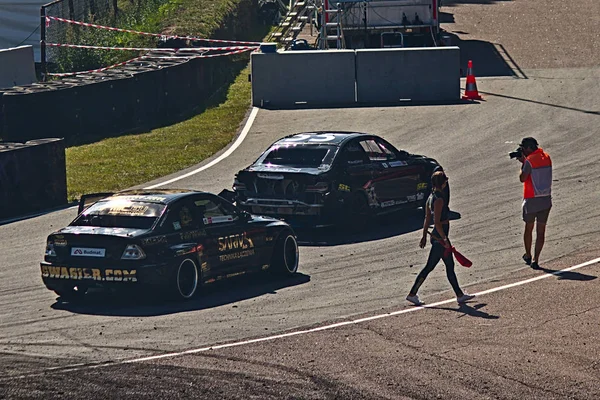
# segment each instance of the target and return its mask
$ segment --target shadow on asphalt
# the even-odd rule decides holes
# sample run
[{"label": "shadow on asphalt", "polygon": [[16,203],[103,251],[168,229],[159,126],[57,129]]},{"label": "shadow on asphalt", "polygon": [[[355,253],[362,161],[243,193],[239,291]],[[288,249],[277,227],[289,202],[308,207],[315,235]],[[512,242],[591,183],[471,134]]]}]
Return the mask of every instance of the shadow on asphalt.
[{"label": "shadow on asphalt", "polygon": [[440,1],[441,6],[445,6],[450,7],[462,4],[474,4],[491,5],[497,3],[514,1],[512,0],[441,0],[441,3]]},{"label": "shadow on asphalt", "polygon": [[562,272],[558,270],[554,270],[541,267],[534,270],[542,271],[548,274],[554,275],[560,280],[588,281],[597,279],[597,277],[595,276],[572,271],[568,271]]},{"label": "shadow on asphalt", "polygon": [[84,299],[75,303],[64,302],[59,298],[50,308],[68,311],[78,314],[114,316],[135,316],[140,317],[164,315],[215,308],[266,295],[276,295],[278,290],[307,283],[310,281],[310,276],[300,273],[286,278],[276,279],[265,273],[255,273],[209,284],[203,287],[201,293],[193,299],[185,302],[171,301],[152,293],[140,291],[135,293],[113,292],[96,292],[86,294]]},{"label": "shadow on asphalt", "polygon": [[457,312],[462,314],[459,318],[467,315],[473,317],[481,318],[486,319],[499,319],[499,316],[493,315],[481,310],[481,309],[487,305],[486,303],[479,303],[472,306],[467,303],[462,303],[455,308],[451,307],[429,307],[432,309],[445,310]]},{"label": "shadow on asphalt", "polygon": [[[336,227],[309,229],[296,229],[299,245],[307,247],[332,246],[366,242],[379,240],[397,236],[421,230],[423,226],[423,209],[411,210],[379,217],[371,224],[360,230],[349,230],[345,228]],[[461,214],[450,210],[449,219],[452,220],[460,219]]]},{"label": "shadow on asphalt", "polygon": [[[445,31],[446,35],[450,37],[450,45],[460,47],[460,58],[461,76],[466,76],[468,60],[473,61],[473,69],[476,77],[491,77],[504,76],[518,78],[527,78],[526,74],[521,69],[502,44],[495,43],[479,40],[465,40],[458,37],[456,33],[463,35],[468,35],[468,32],[458,31]],[[453,14],[444,13],[444,19],[453,21]]]},{"label": "shadow on asphalt", "polygon": [[585,114],[600,115],[600,111],[587,110],[578,108],[571,107],[555,104],[549,103],[528,99],[518,97],[510,96],[502,94],[489,92],[479,91],[479,93],[508,99],[521,101],[531,103],[562,109],[567,110],[581,112]]}]

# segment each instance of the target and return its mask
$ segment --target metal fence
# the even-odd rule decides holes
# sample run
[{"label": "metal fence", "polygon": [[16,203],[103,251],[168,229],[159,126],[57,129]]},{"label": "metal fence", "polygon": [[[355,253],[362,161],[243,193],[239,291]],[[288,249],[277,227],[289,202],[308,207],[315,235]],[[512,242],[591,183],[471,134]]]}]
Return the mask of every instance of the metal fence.
[{"label": "metal fence", "polygon": [[[81,50],[68,50],[60,48],[48,47],[45,43],[57,43],[66,44],[71,43],[97,45],[110,43],[111,33],[94,31],[90,28],[75,25],[51,20],[46,17],[55,17],[67,20],[106,25],[118,28],[126,28],[135,23],[135,15],[141,13],[143,9],[158,7],[168,0],[56,0],[41,7],[40,17],[41,21],[41,60],[43,71],[47,69],[48,64],[54,64],[61,58],[70,58],[72,54],[81,53]],[[88,43],[80,43],[85,40]]]}]

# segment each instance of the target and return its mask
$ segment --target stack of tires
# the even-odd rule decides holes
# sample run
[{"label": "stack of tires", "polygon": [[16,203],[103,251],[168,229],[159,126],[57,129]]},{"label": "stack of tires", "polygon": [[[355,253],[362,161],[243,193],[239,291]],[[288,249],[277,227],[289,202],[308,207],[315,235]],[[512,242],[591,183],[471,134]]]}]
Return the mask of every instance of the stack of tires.
[{"label": "stack of tires", "polygon": [[65,156],[64,139],[53,138],[32,140],[25,143],[13,142],[0,142],[0,163],[3,167],[0,173],[0,218],[5,218],[25,214],[66,204],[67,200]]}]

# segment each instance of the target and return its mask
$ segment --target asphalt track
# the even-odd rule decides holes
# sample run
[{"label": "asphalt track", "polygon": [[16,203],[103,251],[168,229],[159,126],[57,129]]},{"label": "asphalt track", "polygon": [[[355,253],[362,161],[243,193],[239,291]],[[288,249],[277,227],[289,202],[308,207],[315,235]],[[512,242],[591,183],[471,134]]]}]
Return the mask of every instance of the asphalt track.
[{"label": "asphalt track", "polygon": [[[427,254],[418,248],[420,221],[418,213],[383,221],[378,228],[357,234],[338,232],[302,233],[300,275],[288,281],[235,281],[209,287],[203,297],[186,304],[163,304],[152,299],[98,297],[78,307],[56,302],[56,296],[42,286],[38,268],[47,233],[70,222],[76,211],[69,209],[0,226],[0,274],[0,398],[95,397],[194,398],[489,398],[600,398],[598,263],[478,297],[467,306],[457,307],[453,302],[370,321],[263,342],[123,364],[116,362],[240,342],[409,309],[403,299]],[[452,209],[461,216],[451,223],[453,243],[475,263],[471,269],[457,269],[459,280],[467,291],[478,292],[547,274],[598,258],[600,213],[597,178],[600,174],[598,127],[600,119],[600,52],[594,52],[599,35],[591,28],[570,42],[561,35],[557,50],[543,43],[530,43],[521,18],[531,14],[534,21],[555,16],[561,2],[548,0],[545,18],[536,1],[515,2],[446,2],[445,13],[453,15],[456,37],[466,49],[505,49],[474,63],[483,73],[477,84],[486,101],[470,104],[313,110],[259,111],[245,140],[227,157],[203,171],[167,185],[217,191],[231,186],[233,173],[254,160],[267,145],[283,135],[305,130],[342,129],[379,133],[397,147],[435,157],[447,169],[452,187]],[[523,136],[534,136],[551,155],[554,163],[553,207],[540,271],[531,271],[522,262],[520,206],[521,186],[517,179],[518,163],[506,156]],[[429,304],[453,298],[441,265],[426,282],[420,294]],[[506,13],[519,16],[501,32],[484,30],[477,20]],[[571,4],[573,15],[589,15],[588,24],[600,20],[600,9],[596,3],[582,0]],[[571,54],[575,40],[591,50]],[[207,161],[182,173],[190,172],[211,162]],[[575,17],[562,13],[567,24]]]}]

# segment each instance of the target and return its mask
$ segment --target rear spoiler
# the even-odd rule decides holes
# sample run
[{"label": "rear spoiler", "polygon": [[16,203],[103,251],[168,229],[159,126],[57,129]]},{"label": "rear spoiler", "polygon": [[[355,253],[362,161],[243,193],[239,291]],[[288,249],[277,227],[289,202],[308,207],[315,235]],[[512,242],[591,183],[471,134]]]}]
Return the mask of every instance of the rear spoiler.
[{"label": "rear spoiler", "polygon": [[115,193],[102,192],[104,193],[94,193],[82,195],[79,201],[78,211],[78,215],[90,206],[102,199],[113,195]]},{"label": "rear spoiler", "polygon": [[227,189],[223,189],[219,194],[219,198],[220,197],[228,201],[233,204],[234,203],[235,203],[237,197],[235,192],[232,191]]}]

